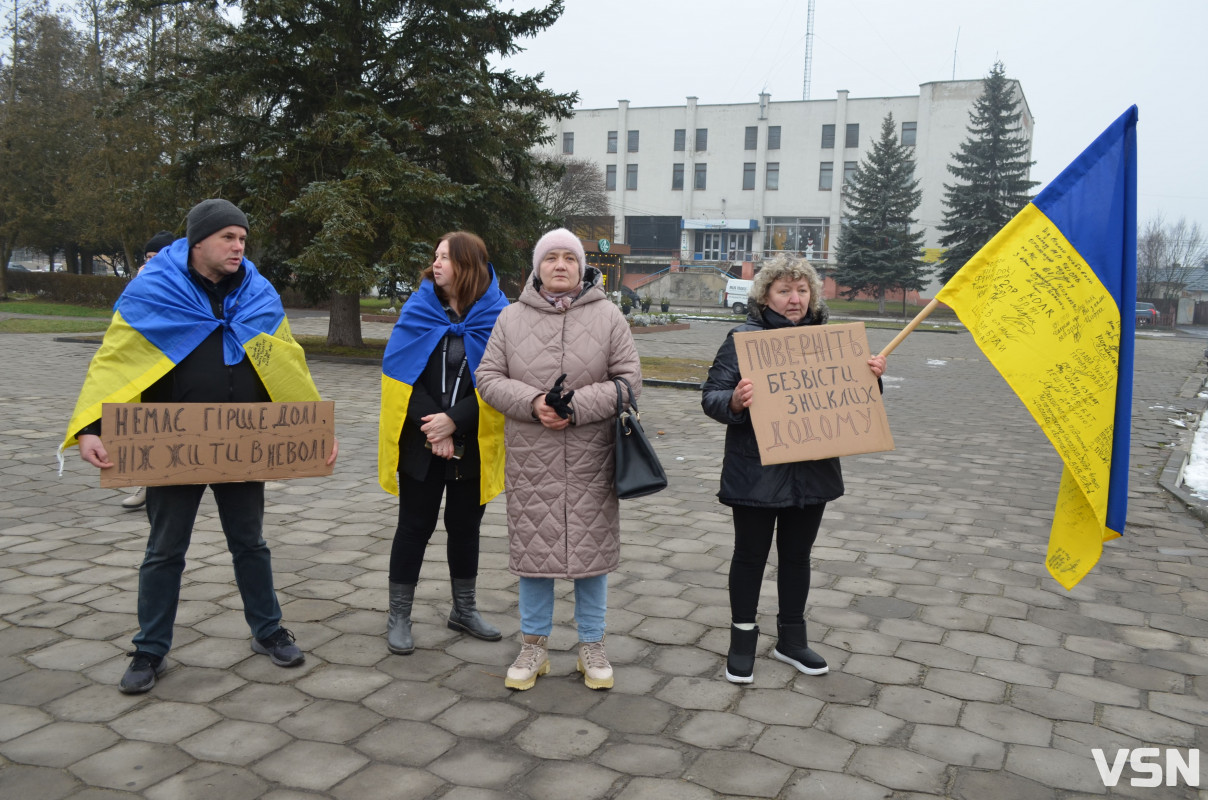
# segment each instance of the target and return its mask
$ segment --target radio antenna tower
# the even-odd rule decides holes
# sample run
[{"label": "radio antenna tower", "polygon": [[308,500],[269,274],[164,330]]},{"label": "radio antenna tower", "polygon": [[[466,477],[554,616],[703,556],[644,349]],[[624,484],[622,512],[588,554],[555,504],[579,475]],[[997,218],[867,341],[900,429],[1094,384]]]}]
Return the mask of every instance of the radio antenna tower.
[{"label": "radio antenna tower", "polygon": [[803,101],[810,100],[810,94],[812,57],[814,30],[814,13],[815,5],[814,0],[808,0],[807,23],[807,28],[805,42],[804,76],[803,83]]}]

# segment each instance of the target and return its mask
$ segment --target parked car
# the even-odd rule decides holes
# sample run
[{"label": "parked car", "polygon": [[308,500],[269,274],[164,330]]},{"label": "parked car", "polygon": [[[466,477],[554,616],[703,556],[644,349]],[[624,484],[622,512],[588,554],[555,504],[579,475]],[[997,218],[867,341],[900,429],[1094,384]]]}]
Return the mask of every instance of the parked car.
[{"label": "parked car", "polygon": [[28,272],[29,270],[25,267],[19,264],[13,263],[9,263],[6,268],[8,271],[19,272]]},{"label": "parked car", "polygon": [[1160,318],[1160,314],[1152,303],[1138,301],[1136,304],[1136,325],[1139,326],[1145,325],[1150,326],[1156,326],[1159,322]]}]

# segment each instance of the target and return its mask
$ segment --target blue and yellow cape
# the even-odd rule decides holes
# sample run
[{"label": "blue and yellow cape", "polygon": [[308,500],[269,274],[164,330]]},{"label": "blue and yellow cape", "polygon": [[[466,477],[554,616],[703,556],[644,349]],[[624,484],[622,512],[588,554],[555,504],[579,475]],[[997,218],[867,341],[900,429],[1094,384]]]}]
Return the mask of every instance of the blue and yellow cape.
[{"label": "blue and yellow cape", "polygon": [[[479,366],[496,319],[509,302],[500,289],[493,267],[488,266],[492,280],[487,290],[471,308],[462,323],[451,324],[431,281],[426,280],[404,305],[387,345],[383,360],[378,452],[379,483],[390,494],[398,494],[399,443],[413,386],[425,367],[432,352],[447,333],[463,337],[471,378]],[[475,388],[479,413],[477,441],[480,453],[480,503],[485,504],[500,493],[504,486],[504,416],[486,404]]]},{"label": "blue and yellow cape", "polygon": [[293,339],[279,294],[246,257],[241,264],[247,273],[240,287],[224,298],[224,320],[215,319],[208,296],[188,275],[188,240],[181,238],[158,253],[131,282],[115,304],[115,312],[101,346],[91,362],[60,451],[77,443],[76,433],[100,418],[102,403],[137,402],[145,390],[172,369],[218,327],[223,326],[224,363],[232,365],[248,356],[274,402],[319,400],[320,396],[308,369],[302,347]]}]

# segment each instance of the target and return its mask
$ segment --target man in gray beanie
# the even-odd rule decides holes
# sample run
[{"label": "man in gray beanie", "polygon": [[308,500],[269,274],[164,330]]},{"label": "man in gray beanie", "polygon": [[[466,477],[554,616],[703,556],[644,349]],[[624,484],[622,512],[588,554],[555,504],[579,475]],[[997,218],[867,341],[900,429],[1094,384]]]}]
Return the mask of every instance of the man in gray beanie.
[{"label": "man in gray beanie", "polygon": [[[187,215],[186,239],[171,241],[158,252],[154,266],[132,281],[118,302],[111,332],[124,326],[141,334],[148,345],[128,345],[131,335],[107,335],[101,349],[120,350],[123,389],[120,402],[165,403],[228,403],[319,400],[300,348],[292,340],[278,293],[244,256],[249,227],[246,215],[228,200],[208,199],[198,204]],[[206,484],[152,485],[145,490],[150,534],[139,575],[138,622],[131,662],[118,687],[125,694],[148,692],[166,668],[190,537]],[[263,536],[264,482],[251,481],[210,484],[232,560],[246,622],[251,630],[251,649],[285,668],[303,663],[304,657],[291,632],[281,626],[282,614],[274,588],[270,552]],[[100,424],[88,399],[97,381],[91,366],[65,446],[77,439],[83,460],[104,470],[113,466],[102,442]],[[274,354],[273,369],[263,371],[248,355],[248,344],[268,336]],[[173,365],[166,373],[152,364],[166,359]],[[339,446],[334,444],[327,464],[335,462]],[[98,376],[115,370],[98,368]],[[164,339],[156,331],[171,331]]]}]

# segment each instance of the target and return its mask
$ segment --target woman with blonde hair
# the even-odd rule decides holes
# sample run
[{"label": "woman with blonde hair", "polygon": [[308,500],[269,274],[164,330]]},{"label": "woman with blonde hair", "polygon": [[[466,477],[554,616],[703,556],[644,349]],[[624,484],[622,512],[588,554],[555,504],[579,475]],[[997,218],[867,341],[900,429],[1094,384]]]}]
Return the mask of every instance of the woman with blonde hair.
[{"label": "woman with blonde hair", "polygon": [[[731,331],[718,351],[702,389],[702,406],[707,415],[727,426],[719,499],[732,508],[735,542],[729,574],[729,590],[732,620],[730,645],[725,674],[729,682],[751,684],[758,639],[757,604],[774,534],[778,557],[777,582],[778,601],[777,640],[772,656],[811,676],[829,671],[825,659],[808,646],[804,613],[810,582],[810,558],[826,503],[841,496],[845,491],[838,457],[762,466],[749,412],[753,396],[752,382],[740,376],[733,333],[828,323],[828,311],[822,296],[822,283],[815,269],[803,258],[785,254],[767,261],[756,277],[749,293],[750,309],[747,321]],[[868,359],[869,368],[879,380],[885,369],[884,356]]]}]

